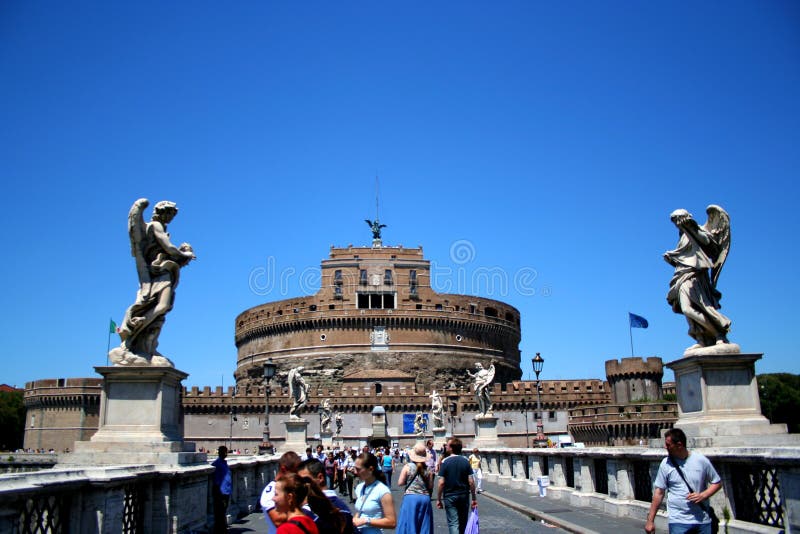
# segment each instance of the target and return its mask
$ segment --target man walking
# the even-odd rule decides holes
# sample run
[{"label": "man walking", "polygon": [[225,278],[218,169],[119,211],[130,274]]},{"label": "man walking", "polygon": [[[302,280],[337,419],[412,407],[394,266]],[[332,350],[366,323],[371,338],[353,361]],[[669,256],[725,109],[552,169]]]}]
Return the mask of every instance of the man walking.
[{"label": "man walking", "polygon": [[442,462],[438,472],[437,495],[437,508],[445,510],[450,534],[464,534],[468,518],[470,507],[469,497],[472,496],[472,508],[478,508],[477,495],[471,466],[468,460],[461,455],[463,444],[459,438],[451,438],[447,443],[447,449],[450,454]]},{"label": "man walking", "polygon": [[699,452],[690,452],[686,447],[686,437],[684,432],[676,427],[667,431],[665,435],[665,447],[669,455],[661,462],[654,485],[653,497],[644,530],[649,534],[655,533],[654,520],[658,509],[662,502],[666,489],[668,500],[668,521],[670,534],[712,534],[712,521],[708,499],[721,488],[720,477],[709,460]]},{"label": "man walking", "polygon": [[218,458],[211,464],[215,468],[213,480],[212,492],[214,523],[214,534],[227,532],[227,512],[232,486],[232,479],[230,470],[226,460],[227,452],[227,447],[223,445],[218,448]]}]

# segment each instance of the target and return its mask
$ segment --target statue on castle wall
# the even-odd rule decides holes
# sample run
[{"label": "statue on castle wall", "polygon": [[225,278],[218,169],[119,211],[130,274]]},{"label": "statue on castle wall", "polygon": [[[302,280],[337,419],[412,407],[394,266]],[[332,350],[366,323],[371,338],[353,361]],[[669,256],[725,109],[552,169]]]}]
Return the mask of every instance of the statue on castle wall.
[{"label": "statue on castle wall", "polygon": [[425,419],[422,412],[417,411],[414,421],[414,433],[419,437],[423,436],[426,428],[426,424]]},{"label": "statue on castle wall", "polygon": [[329,398],[325,398],[320,407],[321,421],[321,432],[329,433],[332,432],[331,425],[332,420],[331,399]]},{"label": "statue on castle wall", "polygon": [[122,344],[109,352],[109,359],[115,366],[148,365],[174,367],[173,363],[157,351],[158,339],[167,314],[172,309],[181,269],[196,257],[190,244],[184,243],[177,247],[171,243],[167,226],[179,212],[175,202],[161,201],[154,206],[151,221],[145,224],[143,214],[150,201],[143,198],[135,201],[128,214],[128,227],[132,253],[135,260],[139,284],[135,301],[128,309],[119,330]]},{"label": "statue on castle wall", "polygon": [[430,396],[432,401],[432,406],[431,411],[433,422],[433,428],[437,429],[440,428],[444,428],[443,402],[441,396],[434,390]]},{"label": "statue on castle wall", "polygon": [[290,419],[299,421],[302,410],[307,405],[309,387],[302,376],[303,366],[299,366],[289,371],[288,375],[289,391],[290,395],[293,399],[293,403],[290,409]]},{"label": "statue on castle wall", "polygon": [[492,405],[489,387],[495,376],[495,366],[493,361],[488,369],[484,369],[481,363],[475,363],[476,371],[474,374],[467,371],[468,376],[474,379],[473,388],[474,391],[479,413],[477,417],[483,417],[488,415],[492,415]]},{"label": "statue on castle wall", "polygon": [[697,342],[685,350],[684,355],[725,353],[739,353],[739,346],[728,341],[727,336],[731,323],[730,319],[719,312],[721,295],[717,288],[717,283],[730,248],[730,219],[728,214],[721,206],[711,205],[706,209],[708,220],[701,227],[684,208],[673,211],[669,217],[679,230],[679,240],[676,249],[664,253],[664,260],[675,268],[670,284],[667,300],[675,313],[683,314],[689,325],[689,335]]},{"label": "statue on castle wall", "polygon": [[341,435],[343,424],[343,418],[341,413],[337,412],[335,415],[336,433],[337,437]]}]

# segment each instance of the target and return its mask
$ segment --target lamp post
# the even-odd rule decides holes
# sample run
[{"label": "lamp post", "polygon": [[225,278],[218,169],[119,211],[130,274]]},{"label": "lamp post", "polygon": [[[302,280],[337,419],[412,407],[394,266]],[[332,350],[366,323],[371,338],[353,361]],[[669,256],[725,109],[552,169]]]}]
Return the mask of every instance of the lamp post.
[{"label": "lamp post", "polygon": [[228,447],[229,451],[232,451],[232,433],[233,425],[234,421],[238,421],[236,407],[234,403],[235,401],[235,389],[234,392],[234,397],[232,400],[230,411],[229,439],[229,443]]},{"label": "lamp post", "polygon": [[539,376],[543,367],[544,360],[538,352],[532,360],[533,369],[536,376],[537,398],[537,413],[538,417],[537,424],[537,433],[535,443],[536,447],[547,447],[547,439],[543,430],[543,419],[541,409],[541,402],[540,381]]},{"label": "lamp post", "polygon": [[528,405],[524,397],[521,402],[521,407],[524,414],[525,421],[526,447],[530,448],[529,430],[528,423]]},{"label": "lamp post", "polygon": [[276,371],[276,364],[274,364],[272,358],[269,358],[263,365],[263,371],[265,390],[265,415],[262,442],[259,447],[261,454],[271,450],[269,420],[269,398],[271,393],[270,382],[274,376]]}]

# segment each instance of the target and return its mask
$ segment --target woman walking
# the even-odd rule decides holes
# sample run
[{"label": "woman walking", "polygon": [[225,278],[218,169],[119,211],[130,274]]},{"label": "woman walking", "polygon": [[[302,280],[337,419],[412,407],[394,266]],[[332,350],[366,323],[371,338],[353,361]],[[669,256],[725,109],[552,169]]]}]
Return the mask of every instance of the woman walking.
[{"label": "woman walking", "polygon": [[355,466],[358,477],[361,481],[356,488],[355,516],[352,524],[357,527],[360,534],[383,534],[381,528],[394,528],[396,524],[396,516],[391,492],[384,482],[383,474],[376,457],[369,453],[363,453],[356,459]]},{"label": "woman walking", "polygon": [[431,494],[433,487],[433,477],[426,467],[427,449],[423,443],[418,443],[409,454],[410,462],[405,465],[401,471],[398,480],[398,486],[405,486],[405,490],[395,534],[433,534],[433,511],[431,503]]}]

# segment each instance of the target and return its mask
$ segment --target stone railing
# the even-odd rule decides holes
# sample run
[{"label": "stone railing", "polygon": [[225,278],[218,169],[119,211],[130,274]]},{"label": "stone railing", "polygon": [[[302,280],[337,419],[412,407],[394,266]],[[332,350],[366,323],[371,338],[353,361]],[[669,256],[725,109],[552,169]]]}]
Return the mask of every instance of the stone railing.
[{"label": "stone railing", "polygon": [[[525,491],[539,493],[538,476],[548,476],[550,484],[546,498],[562,500],[571,505],[591,506],[612,514],[640,519],[644,525],[652,496],[652,485],[665,453],[662,449],[639,447],[540,449],[482,449],[482,468],[485,479]],[[795,447],[759,448],[731,448],[697,449],[711,460],[722,478],[722,489],[712,497],[711,503],[721,521],[720,532],[731,534],[750,532],[777,534],[781,532],[800,532],[800,449]],[[662,510],[656,521],[657,531],[666,532],[666,515]]]},{"label": "stone railing", "polygon": [[[214,468],[207,464],[188,466],[143,466],[55,468],[32,473],[15,473],[0,476],[0,532],[58,532],[111,533],[158,532],[181,533],[207,529],[213,522],[211,487]],[[233,489],[228,514],[234,518],[255,511],[261,490],[274,476],[277,457],[250,456],[229,458],[233,479]]]}]

